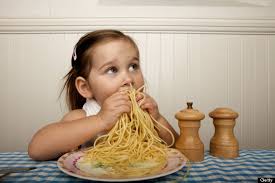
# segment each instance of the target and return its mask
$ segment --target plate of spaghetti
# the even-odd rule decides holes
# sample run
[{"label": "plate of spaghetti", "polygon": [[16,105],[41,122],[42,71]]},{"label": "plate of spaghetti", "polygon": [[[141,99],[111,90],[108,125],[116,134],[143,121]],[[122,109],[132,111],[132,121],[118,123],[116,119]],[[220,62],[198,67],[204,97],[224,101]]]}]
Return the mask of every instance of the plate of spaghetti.
[{"label": "plate of spaghetti", "polygon": [[[108,133],[97,138],[94,142],[93,146],[89,148],[67,153],[60,157],[57,162],[58,168],[65,173],[72,176],[88,180],[103,181],[108,181],[112,182],[117,181],[134,181],[150,179],[165,176],[173,173],[183,168],[186,164],[188,160],[181,152],[174,148],[170,148],[174,143],[174,137],[171,131],[161,124],[156,121],[150,114],[140,108],[136,100],[137,93],[144,94],[139,91],[143,88],[136,90],[131,87],[131,88],[128,92],[132,105],[130,114],[123,114],[112,129]],[[168,131],[172,137],[173,142],[169,145],[160,138],[157,131],[161,127]]]}]

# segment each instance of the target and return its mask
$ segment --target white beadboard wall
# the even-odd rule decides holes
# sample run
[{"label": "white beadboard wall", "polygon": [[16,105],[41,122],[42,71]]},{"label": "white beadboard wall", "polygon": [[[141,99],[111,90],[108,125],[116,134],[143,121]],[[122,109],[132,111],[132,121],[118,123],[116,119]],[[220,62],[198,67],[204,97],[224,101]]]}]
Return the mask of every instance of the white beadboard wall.
[{"label": "white beadboard wall", "polygon": [[[50,8],[47,10],[41,6],[39,12],[33,11],[27,16],[27,6],[16,15],[13,10],[0,13],[0,89],[0,100],[2,104],[0,108],[0,151],[26,151],[28,142],[36,131],[43,126],[51,122],[58,121],[66,111],[63,97],[58,98],[61,87],[63,83],[62,78],[69,69],[73,46],[82,35],[89,30],[94,30],[100,28],[117,28],[132,36],[136,41],[140,50],[142,67],[146,80],[148,91],[158,102],[161,113],[168,119],[179,133],[178,123],[174,117],[175,113],[186,107],[186,102],[192,100],[195,108],[204,113],[206,117],[201,123],[199,134],[207,150],[210,140],[214,133],[213,123],[208,114],[217,107],[229,107],[238,112],[239,114],[234,132],[240,144],[240,148],[250,148],[275,149],[275,28],[274,19],[264,19],[262,25],[256,20],[229,19],[216,21],[210,18],[206,20],[191,19],[192,25],[190,21],[168,11],[169,20],[157,17],[151,18],[134,18],[134,12],[131,20],[118,18],[105,19],[83,18],[73,19],[66,17],[66,12],[63,8],[63,19],[56,15],[60,7],[55,7],[56,1],[47,1]],[[9,4],[5,7],[13,9],[11,1],[1,1]],[[44,17],[33,18],[42,12]],[[49,14],[57,17],[49,19]],[[103,19],[103,23],[96,22]]]},{"label": "white beadboard wall", "polygon": [[186,107],[186,102],[192,100],[195,108],[206,114],[206,118],[201,122],[200,135],[207,149],[214,132],[212,120],[207,114],[217,107],[230,107],[239,113],[239,117],[235,129],[235,134],[240,143],[241,148],[275,148],[274,140],[275,120],[275,96],[274,92],[275,82],[274,76],[275,46],[275,35],[228,35],[206,34],[149,34],[131,34],[137,41],[141,49],[144,73],[148,83],[149,92],[154,96],[159,103],[160,108],[163,113],[172,123],[174,127],[178,129],[174,114],[181,109]]}]

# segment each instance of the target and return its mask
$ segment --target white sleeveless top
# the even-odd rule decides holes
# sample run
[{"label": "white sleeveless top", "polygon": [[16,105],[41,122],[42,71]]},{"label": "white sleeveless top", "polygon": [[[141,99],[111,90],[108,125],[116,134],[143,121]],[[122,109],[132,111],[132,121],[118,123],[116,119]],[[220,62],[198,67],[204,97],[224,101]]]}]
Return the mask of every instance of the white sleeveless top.
[{"label": "white sleeveless top", "polygon": [[85,104],[83,105],[82,109],[86,112],[86,116],[96,115],[100,110],[101,108],[97,102],[93,99],[92,100],[88,99],[87,99]]},{"label": "white sleeveless top", "polygon": [[[86,116],[90,116],[98,114],[98,112],[99,112],[101,108],[97,102],[93,99],[92,100],[88,99],[87,99],[85,104],[83,105],[82,109],[86,112]],[[92,146],[95,140],[98,136],[102,135],[102,133],[101,133],[97,135],[93,138],[85,143],[81,145],[81,148],[86,148]]]}]

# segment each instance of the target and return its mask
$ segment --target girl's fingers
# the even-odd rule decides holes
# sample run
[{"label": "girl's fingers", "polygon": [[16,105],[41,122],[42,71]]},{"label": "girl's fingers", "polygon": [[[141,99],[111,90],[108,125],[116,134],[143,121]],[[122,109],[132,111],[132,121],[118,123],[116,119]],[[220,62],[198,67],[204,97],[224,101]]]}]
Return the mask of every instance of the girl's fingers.
[{"label": "girl's fingers", "polygon": [[121,115],[123,113],[129,113],[131,110],[131,106],[127,105],[121,105],[117,107],[117,112]]},{"label": "girl's fingers", "polygon": [[139,93],[136,98],[136,100],[139,106],[140,106],[149,101],[150,99],[150,97],[147,97],[149,96],[143,93]]},{"label": "girl's fingers", "polygon": [[137,93],[136,100],[138,103],[141,99],[145,98],[145,97],[144,93],[143,95],[139,93],[138,95]]},{"label": "girl's fingers", "polygon": [[120,91],[122,92],[118,92],[113,95],[108,99],[112,101],[123,99],[126,100],[130,100],[128,96],[126,91]]},{"label": "girl's fingers", "polygon": [[131,106],[127,105],[129,104],[122,103],[122,104],[115,106],[113,110],[113,115],[117,116],[118,117],[122,115],[124,113],[129,113],[131,110]]},{"label": "girl's fingers", "polygon": [[128,96],[126,95],[121,94],[117,94],[117,95],[112,96],[109,100],[107,104],[108,106],[108,108],[114,108],[118,107],[122,105],[126,105],[130,107],[131,106],[131,102]]},{"label": "girl's fingers", "polygon": [[118,92],[126,92],[130,90],[130,86],[123,86],[119,88]]},{"label": "girl's fingers", "polygon": [[125,100],[121,99],[123,100],[118,100],[114,103],[113,107],[117,108],[121,106],[129,106],[127,107],[131,108],[131,102],[126,100]]},{"label": "girl's fingers", "polygon": [[145,110],[146,109],[150,110],[153,109],[153,104],[151,103],[144,103],[146,104],[142,104],[141,107],[140,105],[141,109]]}]

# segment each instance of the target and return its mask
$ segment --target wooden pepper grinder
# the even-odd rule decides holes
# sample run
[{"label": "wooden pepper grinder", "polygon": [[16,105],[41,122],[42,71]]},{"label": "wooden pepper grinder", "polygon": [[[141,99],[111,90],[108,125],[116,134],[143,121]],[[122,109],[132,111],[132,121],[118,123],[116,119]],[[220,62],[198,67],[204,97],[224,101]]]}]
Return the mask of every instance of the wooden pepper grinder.
[{"label": "wooden pepper grinder", "polygon": [[178,120],[178,122],[180,129],[180,136],[176,142],[175,144],[176,148],[182,152],[190,161],[195,162],[203,161],[204,159],[204,146],[201,140],[200,139],[198,131],[199,131],[200,125],[200,120],[204,119],[205,115],[197,110],[192,108],[192,102],[187,102],[187,108],[178,112],[175,116]]},{"label": "wooden pepper grinder", "polygon": [[226,158],[235,158],[239,156],[239,145],[237,140],[234,135],[233,130],[233,129],[235,125],[235,120],[238,116],[238,113],[229,108],[216,108],[215,110],[209,113],[209,117],[213,118],[213,123],[215,127],[215,132],[210,142],[210,154],[217,157]]}]

